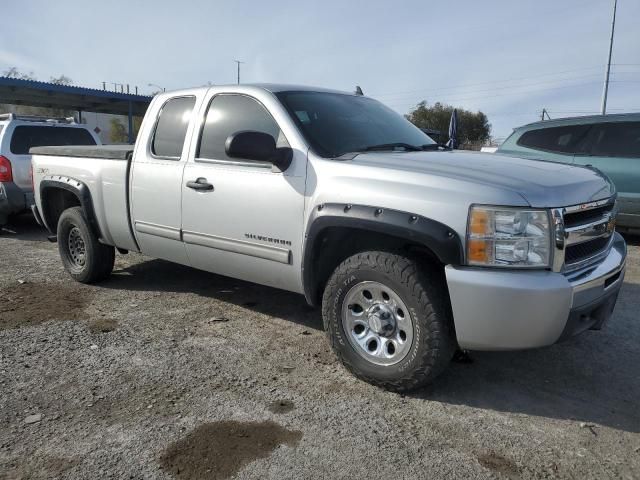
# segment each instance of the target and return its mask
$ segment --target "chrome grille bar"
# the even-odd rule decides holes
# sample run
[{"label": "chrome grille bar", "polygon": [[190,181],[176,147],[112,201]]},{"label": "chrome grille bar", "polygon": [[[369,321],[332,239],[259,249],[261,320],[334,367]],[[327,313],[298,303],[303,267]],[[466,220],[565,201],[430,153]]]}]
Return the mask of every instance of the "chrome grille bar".
[{"label": "chrome grille bar", "polygon": [[612,243],[615,225],[616,205],[614,197],[594,202],[551,210],[555,231],[555,246],[553,266],[553,271],[564,272],[574,272],[580,269],[586,268],[598,262],[607,255]]}]

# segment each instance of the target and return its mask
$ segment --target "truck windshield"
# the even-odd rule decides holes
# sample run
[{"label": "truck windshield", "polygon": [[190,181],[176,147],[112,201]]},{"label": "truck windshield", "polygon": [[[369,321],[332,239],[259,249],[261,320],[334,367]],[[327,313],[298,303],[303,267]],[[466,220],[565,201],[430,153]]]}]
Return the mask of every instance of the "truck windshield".
[{"label": "truck windshield", "polygon": [[314,92],[297,92],[280,92],[276,94],[291,116],[314,151],[323,157],[332,158],[351,152],[394,150],[412,151],[426,149],[435,145],[433,140],[399,114],[376,100],[361,96],[336,93]]}]

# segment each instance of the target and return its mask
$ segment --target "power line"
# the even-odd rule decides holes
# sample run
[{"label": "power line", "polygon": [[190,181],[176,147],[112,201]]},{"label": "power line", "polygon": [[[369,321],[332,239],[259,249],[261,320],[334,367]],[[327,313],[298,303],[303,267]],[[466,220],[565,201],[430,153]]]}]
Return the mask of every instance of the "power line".
[{"label": "power line", "polygon": [[[496,93],[492,95],[487,95],[497,89],[492,89],[483,91],[469,92],[462,92],[458,94],[441,94],[443,101],[452,102],[456,102],[501,97],[511,95],[522,95],[532,93],[541,93],[559,89],[579,87],[597,84],[601,84],[601,81],[589,81],[562,85],[552,86],[545,88],[539,88],[531,89],[528,87],[539,85],[540,84],[533,84],[509,87],[505,87],[498,89],[500,93]],[[417,101],[403,101],[400,99],[397,101],[389,100],[388,104],[396,107],[414,105],[418,103]],[[610,81],[617,83],[640,83],[640,80],[621,80],[619,81]],[[517,88],[517,91],[503,91],[515,88]],[[476,96],[476,94],[483,94],[484,95]]]},{"label": "power line", "polygon": [[[478,90],[471,90],[467,91],[463,89],[459,92],[453,93],[456,95],[466,94],[489,93],[497,90],[501,91],[505,89],[524,88],[534,86],[550,84],[556,84],[562,82],[591,78],[601,76],[595,73],[587,75],[562,79],[558,79],[529,83],[524,83],[517,85],[504,85]],[[420,91],[424,94],[428,92],[432,94],[437,93],[446,93],[446,91],[454,90],[460,90],[455,87],[444,87],[442,88],[424,90]],[[373,95],[371,96],[382,97],[391,97],[406,96],[410,94],[378,95]],[[415,96],[416,94],[412,92],[411,96]]]},{"label": "power line", "polygon": [[[566,88],[572,88],[582,86],[597,84],[601,84],[601,81],[592,81],[590,82],[585,82],[554,87],[550,87],[542,89],[527,90],[523,91],[507,92],[491,95],[473,96],[469,97],[459,96],[446,97],[447,101],[455,101],[455,102],[471,100],[483,99],[500,97],[510,95],[521,95],[531,93],[537,93]],[[417,102],[408,102],[396,103],[390,102],[390,105],[394,106],[407,105],[415,105]]]},{"label": "power line", "polygon": [[[446,87],[436,87],[439,89],[451,89],[480,86],[490,84],[494,84],[522,80],[527,80],[533,78],[537,78],[549,76],[560,75],[581,71],[600,69],[602,66],[593,66],[589,67],[585,67],[557,72],[550,72],[541,74],[529,75],[521,77],[515,77],[499,80],[494,80],[470,84],[462,84]],[[424,91],[424,89],[417,89],[415,90],[411,90],[399,92],[373,93],[370,95],[378,96],[393,95],[403,93],[418,93]]]},{"label": "power line", "polygon": [[[483,111],[488,117],[511,116],[540,116],[541,112],[540,110],[536,112],[529,111],[525,112],[516,112],[512,111],[500,112],[491,112]],[[597,110],[559,110],[544,108],[545,111],[550,114],[581,114],[594,115],[601,113]],[[621,112],[631,112],[640,110],[640,107],[630,107],[628,108],[608,108],[608,111]]]},{"label": "power line", "polygon": [[[490,92],[496,90],[500,90],[518,88],[547,84],[551,84],[596,77],[598,77],[602,74],[595,73],[591,74],[548,80],[530,83],[523,83],[515,85],[497,85],[498,84],[514,80],[506,80],[491,82],[485,82],[475,85],[496,84],[496,87],[491,87],[486,89],[466,91],[463,85],[416,90],[411,92],[402,92],[382,94],[371,94],[371,96],[386,98],[395,97],[399,97],[414,96],[418,94],[432,94],[445,93],[452,90],[456,91],[462,89],[462,92],[455,92],[460,94],[475,93],[481,93]],[[616,75],[616,79],[620,75],[640,75],[640,72],[613,72],[612,75]],[[617,80],[617,82],[632,82],[636,80]],[[521,79],[535,78],[535,76],[523,77]],[[472,86],[472,83],[465,86],[468,87]]]}]

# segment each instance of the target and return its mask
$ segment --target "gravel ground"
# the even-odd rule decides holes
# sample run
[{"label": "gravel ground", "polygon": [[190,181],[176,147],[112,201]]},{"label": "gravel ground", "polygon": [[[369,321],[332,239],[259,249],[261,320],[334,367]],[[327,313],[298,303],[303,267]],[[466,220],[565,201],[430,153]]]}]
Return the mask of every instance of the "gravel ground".
[{"label": "gravel ground", "polygon": [[134,254],[118,256],[113,277],[97,286],[75,284],[63,271],[55,245],[25,215],[0,238],[0,478],[162,478],[392,478],[640,478],[640,241],[631,237],[627,277],[612,321],[602,332],[588,332],[564,344],[534,351],[511,353],[472,353],[472,363],[452,363],[451,368],[428,389],[406,396],[386,392],[356,380],[337,363],[323,335],[319,311],[308,308],[301,296],[221,277]]}]

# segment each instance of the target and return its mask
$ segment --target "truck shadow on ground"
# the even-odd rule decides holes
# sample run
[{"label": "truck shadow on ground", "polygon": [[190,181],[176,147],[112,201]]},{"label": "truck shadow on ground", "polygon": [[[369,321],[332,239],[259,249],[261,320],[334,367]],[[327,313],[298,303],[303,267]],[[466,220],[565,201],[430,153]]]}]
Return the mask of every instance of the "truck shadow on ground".
[{"label": "truck shadow on ground", "polygon": [[48,242],[47,237],[48,233],[46,229],[37,224],[32,214],[30,212],[14,216],[11,217],[9,223],[0,229],[0,236],[17,240],[37,242]]},{"label": "truck shadow on ground", "polygon": [[635,433],[640,432],[640,410],[637,405],[640,394],[640,327],[638,320],[640,285],[625,282],[613,317],[602,331],[590,331],[560,344],[536,350],[516,352],[471,352],[472,363],[455,363],[427,389],[416,393],[413,397],[489,410],[523,414],[604,426]]},{"label": "truck shadow on ground", "polygon": [[122,268],[116,268],[110,278],[101,283],[101,287],[117,289],[157,292],[194,293],[198,295],[250,309],[255,312],[293,322],[309,328],[323,330],[320,310],[308,306],[303,296],[297,294],[210,273],[162,260],[153,259]]},{"label": "truck shadow on ground", "polygon": [[[565,421],[607,426],[629,432],[640,432],[640,412],[636,403],[640,395],[640,377],[637,372],[640,361],[640,330],[636,319],[640,294],[640,285],[625,282],[614,316],[602,331],[590,331],[559,345],[536,350],[516,352],[472,352],[473,364],[452,363],[449,369],[429,387],[410,396],[415,398],[496,411],[544,417]],[[257,312],[291,321],[309,328],[322,330],[321,311],[307,306],[303,296],[228,278],[159,260],[149,260],[117,271],[102,287],[148,291],[190,292],[245,307]]]}]

